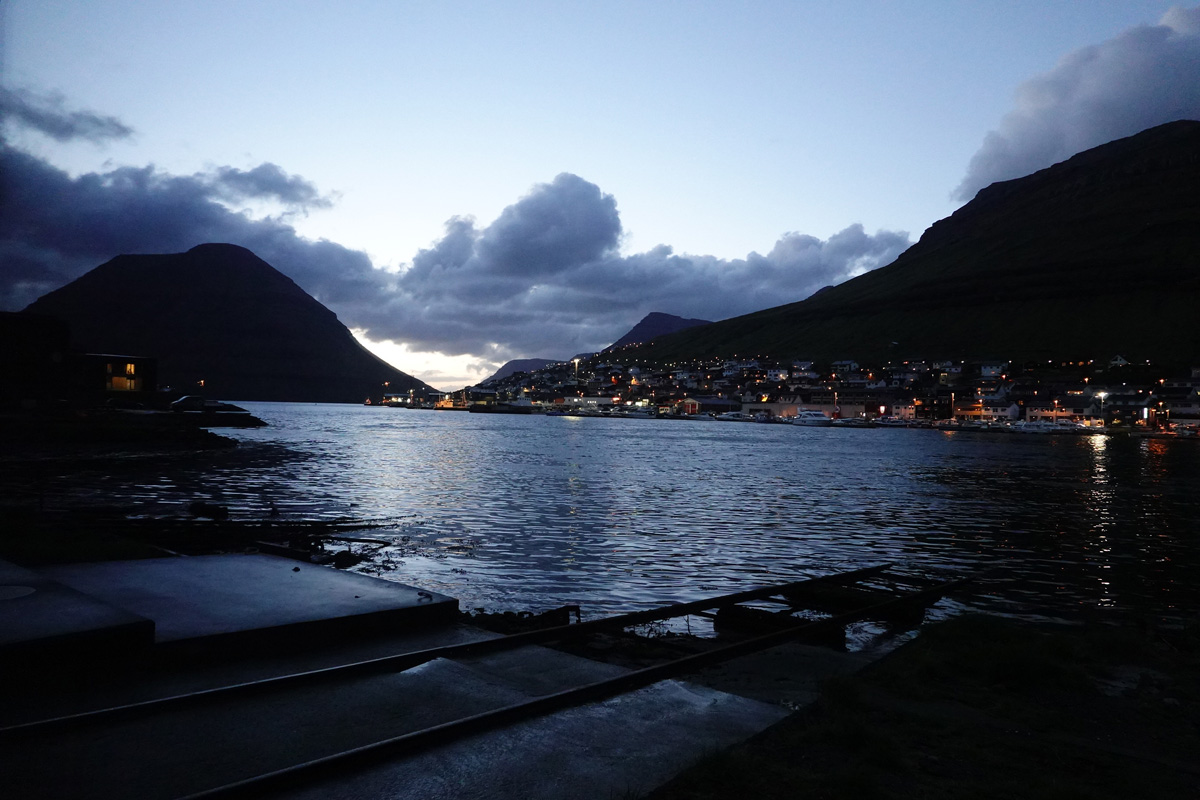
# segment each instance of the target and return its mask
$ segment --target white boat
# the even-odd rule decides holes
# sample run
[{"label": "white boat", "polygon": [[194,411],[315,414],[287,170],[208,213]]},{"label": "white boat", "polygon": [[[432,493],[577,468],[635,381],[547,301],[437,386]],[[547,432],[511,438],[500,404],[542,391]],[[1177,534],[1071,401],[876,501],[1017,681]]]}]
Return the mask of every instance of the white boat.
[{"label": "white boat", "polygon": [[871,426],[867,419],[860,417],[848,417],[831,420],[830,423],[833,427],[856,428],[869,428]]},{"label": "white boat", "polygon": [[791,424],[803,426],[822,427],[828,427],[833,424],[833,420],[820,411],[804,409],[802,409],[791,419]]},{"label": "white boat", "polygon": [[1012,433],[1029,434],[1038,434],[1043,435],[1057,432],[1053,422],[1042,420],[1021,420],[1012,424],[1009,429]]},{"label": "white boat", "polygon": [[718,421],[751,422],[755,419],[750,415],[744,412],[738,411],[730,411],[718,415],[714,418]]},{"label": "white boat", "polygon": [[888,416],[882,416],[877,418],[873,421],[874,425],[881,427],[909,427],[909,422],[905,419]]}]

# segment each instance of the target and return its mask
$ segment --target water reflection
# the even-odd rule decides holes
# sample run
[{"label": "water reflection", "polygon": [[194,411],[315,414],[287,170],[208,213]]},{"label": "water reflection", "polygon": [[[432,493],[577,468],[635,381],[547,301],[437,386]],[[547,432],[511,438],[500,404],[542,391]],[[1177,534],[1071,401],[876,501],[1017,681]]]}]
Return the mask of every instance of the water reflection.
[{"label": "water reflection", "polygon": [[390,527],[370,534],[389,541],[362,569],[458,596],[467,608],[543,608],[575,602],[595,611],[626,610],[890,560],[918,570],[989,569],[976,603],[996,609],[1060,614],[1079,609],[1197,609],[1199,557],[1194,539],[1200,500],[1192,489],[1200,472],[1198,443],[1092,437],[943,436],[934,431],[795,429],[786,426],[565,418],[537,418],[339,406],[251,404],[272,427],[236,432],[243,448],[153,465],[130,464],[113,475],[63,476],[45,489],[62,500],[95,498],[138,503],[149,513],[170,513],[199,498],[230,506],[235,518],[262,517],[273,504],[285,519],[360,517],[392,519]]}]

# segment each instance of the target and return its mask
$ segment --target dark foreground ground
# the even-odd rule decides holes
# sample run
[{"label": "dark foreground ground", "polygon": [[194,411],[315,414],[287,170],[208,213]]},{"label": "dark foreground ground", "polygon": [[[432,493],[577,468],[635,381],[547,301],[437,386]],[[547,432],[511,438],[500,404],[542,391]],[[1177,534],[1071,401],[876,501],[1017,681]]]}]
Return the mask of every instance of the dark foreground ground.
[{"label": "dark foreground ground", "polygon": [[989,617],[965,617],[928,628],[915,641],[859,673],[827,684],[819,701],[728,752],[716,755],[649,795],[654,800],[688,798],[1180,798],[1200,795],[1200,630],[1095,623],[1051,628]]}]

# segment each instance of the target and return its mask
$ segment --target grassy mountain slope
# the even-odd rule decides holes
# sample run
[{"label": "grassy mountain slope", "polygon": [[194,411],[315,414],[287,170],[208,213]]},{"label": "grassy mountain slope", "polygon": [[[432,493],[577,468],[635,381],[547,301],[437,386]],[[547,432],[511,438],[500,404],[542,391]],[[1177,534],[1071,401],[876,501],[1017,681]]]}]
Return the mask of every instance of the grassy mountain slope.
[{"label": "grassy mountain slope", "polygon": [[227,244],[205,244],[179,254],[118,256],[65,286],[38,299],[25,310],[61,318],[70,325],[75,348],[91,352],[155,356],[159,361],[159,383],[192,393],[203,379],[205,395],[227,399],[326,402],[362,402],[365,397],[382,395],[384,381],[392,392],[429,389],[427,385],[387,364],[363,348],[335,315],[293,282],[247,249]]},{"label": "grassy mountain slope", "polygon": [[764,354],[822,359],[853,358],[869,361],[909,358],[1002,357],[1017,360],[1122,356],[1184,365],[1200,358],[1200,327],[1192,322],[1200,303],[1200,122],[1180,120],[1101,146],[1024,178],[993,184],[948,218],[938,222],[892,264],[823,291],[805,300],[657,339],[646,354],[657,359]]}]

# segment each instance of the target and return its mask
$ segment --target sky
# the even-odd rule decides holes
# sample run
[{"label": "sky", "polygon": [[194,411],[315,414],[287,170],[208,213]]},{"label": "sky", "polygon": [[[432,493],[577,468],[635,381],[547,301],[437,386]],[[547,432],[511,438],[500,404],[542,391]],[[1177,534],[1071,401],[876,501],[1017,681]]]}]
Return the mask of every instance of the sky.
[{"label": "sky", "polygon": [[1200,119],[1200,6],[1133,0],[753,2],[334,2],[230,0],[3,0],[0,20],[0,310],[15,310],[121,253],[181,252],[206,241],[246,245],[335,312],[366,346],[405,372],[445,390],[476,383],[511,358],[565,359],[609,345],[651,311],[715,321],[803,299],[816,290],[885,265],[988,183],[1027,175],[1090,147],[1175,119]]}]

